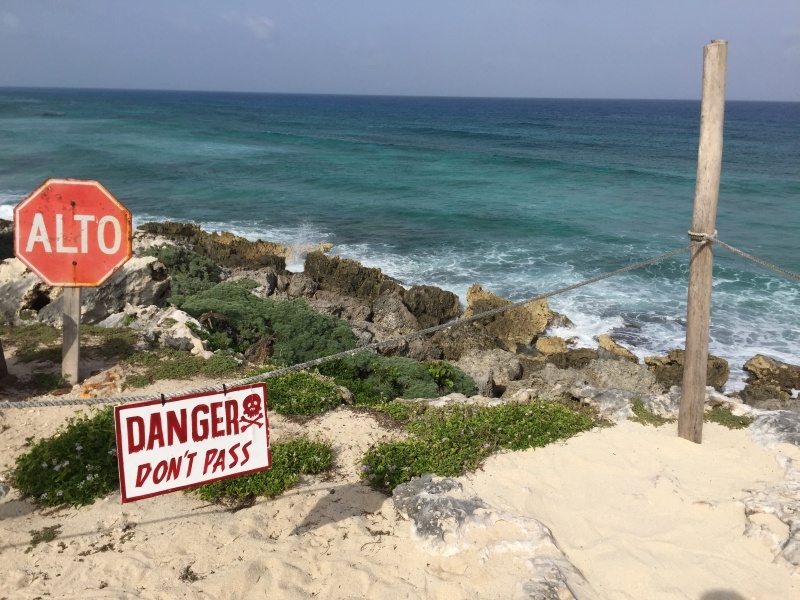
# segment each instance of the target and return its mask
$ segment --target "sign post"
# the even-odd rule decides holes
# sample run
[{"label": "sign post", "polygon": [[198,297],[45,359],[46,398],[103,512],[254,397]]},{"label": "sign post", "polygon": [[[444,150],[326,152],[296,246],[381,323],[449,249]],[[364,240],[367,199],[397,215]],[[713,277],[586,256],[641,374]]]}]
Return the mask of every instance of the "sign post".
[{"label": "sign post", "polygon": [[80,287],[99,287],[132,256],[132,214],[98,182],[93,180],[49,179],[14,208],[14,249],[16,257],[49,285],[64,287],[64,300],[62,376],[73,383],[78,383],[80,321]]}]

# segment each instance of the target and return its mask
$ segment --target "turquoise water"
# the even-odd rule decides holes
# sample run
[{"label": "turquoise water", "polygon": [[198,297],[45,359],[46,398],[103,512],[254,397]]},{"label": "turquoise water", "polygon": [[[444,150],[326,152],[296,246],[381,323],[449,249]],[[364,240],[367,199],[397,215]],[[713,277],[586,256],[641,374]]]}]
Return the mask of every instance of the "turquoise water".
[{"label": "turquoise water", "polygon": [[[699,120],[699,101],[513,100],[0,89],[0,217],[10,218],[12,207],[49,176],[98,179],[133,212],[135,223],[167,219],[199,222],[206,229],[230,230],[246,236],[292,243],[332,242],[336,253],[378,267],[407,284],[429,283],[453,290],[462,297],[473,282],[516,301],[686,245],[692,213]],[[800,273],[800,104],[734,102],[727,105],[723,170],[717,225],[721,239],[782,267]],[[552,299],[550,305],[568,315],[576,327],[558,333],[589,345],[595,335],[609,330],[641,356],[683,346],[687,259],[687,255]],[[720,249],[716,249],[711,351],[732,361],[735,369],[757,351],[800,364],[800,285]],[[735,371],[732,388],[741,385],[741,372]]]}]

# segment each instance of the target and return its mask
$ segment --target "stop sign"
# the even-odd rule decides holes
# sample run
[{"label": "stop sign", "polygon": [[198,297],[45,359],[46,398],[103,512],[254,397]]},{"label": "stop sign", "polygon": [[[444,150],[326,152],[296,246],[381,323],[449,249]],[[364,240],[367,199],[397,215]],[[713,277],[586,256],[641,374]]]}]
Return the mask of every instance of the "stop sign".
[{"label": "stop sign", "polygon": [[15,255],[44,281],[52,286],[79,287],[99,286],[131,257],[131,213],[96,180],[49,179],[14,208]]}]

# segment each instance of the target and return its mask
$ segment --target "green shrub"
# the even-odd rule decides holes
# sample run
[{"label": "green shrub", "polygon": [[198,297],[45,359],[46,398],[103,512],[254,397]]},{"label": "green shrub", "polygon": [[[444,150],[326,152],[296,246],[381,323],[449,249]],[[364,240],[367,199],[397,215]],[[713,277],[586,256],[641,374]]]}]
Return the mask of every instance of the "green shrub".
[{"label": "green shrub", "polygon": [[379,355],[365,353],[330,362],[320,366],[320,372],[333,378],[340,385],[347,387],[354,394],[355,404],[373,406],[393,400],[399,397],[411,399],[416,398],[433,398],[453,392],[458,392],[470,396],[475,394],[476,388],[474,381],[460,369],[444,362],[419,362],[412,359],[400,357],[386,357]]},{"label": "green shrub", "polygon": [[341,402],[340,395],[334,383],[316,374],[302,371],[288,373],[277,377],[266,379],[269,408],[277,413],[287,415],[302,415],[309,416],[322,414],[338,406]]},{"label": "green shrub", "polygon": [[243,351],[249,346],[257,342],[267,333],[275,338],[273,346],[273,359],[282,364],[294,364],[355,348],[355,337],[347,323],[337,318],[316,313],[302,299],[280,302],[255,296],[242,287],[232,284],[222,283],[206,291],[186,299],[181,309],[197,318],[206,313],[217,313],[226,316],[234,330],[236,339],[231,342],[235,350]]},{"label": "green shrub", "polygon": [[271,449],[272,465],[269,470],[235,478],[223,480],[196,488],[196,492],[203,500],[219,502],[223,500],[242,501],[261,496],[269,498],[276,497],[297,483],[302,474],[317,474],[330,468],[333,460],[333,451],[331,445],[325,442],[313,441],[303,438],[274,444]]},{"label": "green shrub", "polygon": [[457,476],[477,468],[486,457],[501,449],[518,450],[543,446],[560,439],[564,439],[591,428],[593,424],[591,417],[573,411],[557,403],[537,401],[528,403],[510,404],[493,407],[469,405],[457,405],[411,412],[407,429],[413,436],[405,441],[376,444],[362,458],[362,478],[374,487],[387,491],[412,478],[430,472],[443,476]]},{"label": "green shrub", "polygon": [[181,306],[185,298],[211,288],[221,281],[221,269],[211,259],[180,246],[170,245],[157,246],[142,252],[142,256],[155,256],[166,266],[172,280],[170,302],[176,306]]},{"label": "green shrub", "polygon": [[89,504],[119,488],[113,414],[113,409],[109,407],[90,415],[71,418],[64,427],[51,438],[40,440],[32,444],[29,451],[17,457],[12,474],[12,483],[22,494],[43,505],[52,506],[66,503],[77,506]]},{"label": "green shrub", "polygon": [[208,359],[192,355],[188,352],[169,349],[162,349],[157,351],[136,353],[128,359],[129,363],[144,370],[144,372],[128,377],[125,383],[130,387],[140,387],[159,380],[168,379],[190,379],[194,377],[222,378],[241,372],[241,367],[234,357],[228,353],[217,353]]}]

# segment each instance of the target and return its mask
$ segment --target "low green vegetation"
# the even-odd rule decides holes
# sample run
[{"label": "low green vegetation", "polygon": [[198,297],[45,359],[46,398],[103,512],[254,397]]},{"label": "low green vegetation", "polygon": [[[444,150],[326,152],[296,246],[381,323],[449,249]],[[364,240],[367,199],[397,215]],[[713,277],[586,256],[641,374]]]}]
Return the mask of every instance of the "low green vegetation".
[{"label": "low green vegetation", "polygon": [[52,438],[35,441],[30,440],[30,449],[16,459],[12,475],[12,483],[24,495],[43,505],[50,506],[69,504],[77,506],[91,504],[96,499],[118,489],[119,483],[112,407],[89,414],[74,417]]},{"label": "low green vegetation", "polygon": [[238,361],[229,353],[217,353],[208,359],[192,355],[187,352],[168,349],[136,353],[128,359],[128,363],[143,372],[127,376],[125,383],[126,388],[132,388],[143,387],[159,380],[168,379],[190,379],[194,377],[223,378],[241,374],[243,370]]},{"label": "low green vegetation", "polygon": [[199,320],[210,330],[212,346],[242,351],[267,335],[273,336],[273,359],[280,364],[290,365],[337,353],[355,347],[355,337],[346,321],[317,313],[303,300],[279,301],[255,296],[242,286],[235,283],[221,283],[210,289],[186,298],[180,308]]},{"label": "low green vegetation", "polygon": [[380,443],[372,447],[362,459],[362,478],[373,487],[389,492],[400,484],[425,473],[433,473],[443,476],[457,476],[477,468],[488,456],[500,450],[519,450],[546,445],[560,439],[565,439],[593,427],[593,419],[554,402],[535,401],[526,403],[508,404],[492,407],[469,405],[458,405],[440,408],[409,407],[403,415],[409,419],[405,427],[411,435],[408,440]]},{"label": "low green vegetation", "polygon": [[276,497],[296,484],[303,474],[317,474],[327,470],[331,467],[333,459],[333,449],[329,443],[321,441],[313,441],[303,437],[274,444],[271,449],[272,467],[268,470],[235,478],[218,481],[195,489],[199,497],[207,501],[243,503],[260,496],[270,498]]},{"label": "low green vegetation", "polygon": [[320,365],[319,371],[335,380],[337,384],[347,387],[354,395],[355,405],[374,406],[388,402],[399,397],[411,399],[418,398],[433,398],[453,392],[459,392],[469,396],[476,394],[475,382],[461,370],[445,362],[419,362],[412,359],[399,357],[386,357],[374,354],[364,353]]},{"label": "low green vegetation", "polygon": [[341,402],[341,397],[334,383],[330,380],[318,374],[305,371],[298,371],[275,377],[266,379],[269,409],[279,414],[309,416],[320,415],[338,406]]},{"label": "low green vegetation", "polygon": [[[42,323],[35,322],[26,325],[4,326],[0,329],[0,335],[6,344],[15,348],[15,355],[20,362],[60,362],[62,350],[62,330]],[[91,357],[111,359],[122,359],[134,354],[138,337],[138,333],[126,328],[110,328],[88,325],[81,325],[81,348],[84,355]]]},{"label": "low green vegetation", "polygon": [[737,416],[732,413],[730,409],[718,406],[713,408],[709,411],[706,411],[703,419],[707,422],[713,422],[731,429],[740,429],[747,428],[753,421],[752,417],[744,416]]},{"label": "low green vegetation", "polygon": [[634,414],[634,416],[630,418],[630,420],[644,425],[649,425],[657,427],[673,421],[674,420],[662,417],[646,409],[641,398],[634,398],[631,403],[631,408]]},{"label": "low green vegetation", "polygon": [[31,538],[30,545],[25,551],[26,555],[35,547],[41,543],[47,543],[56,539],[60,532],[61,525],[53,525],[51,526],[47,526],[40,530],[30,530]]},{"label": "low green vegetation", "polygon": [[142,252],[142,256],[155,256],[166,266],[171,278],[171,295],[169,301],[174,305],[180,307],[183,303],[186,297],[200,293],[213,287],[221,281],[221,269],[209,258],[177,245],[165,245],[159,247],[155,247]]}]

